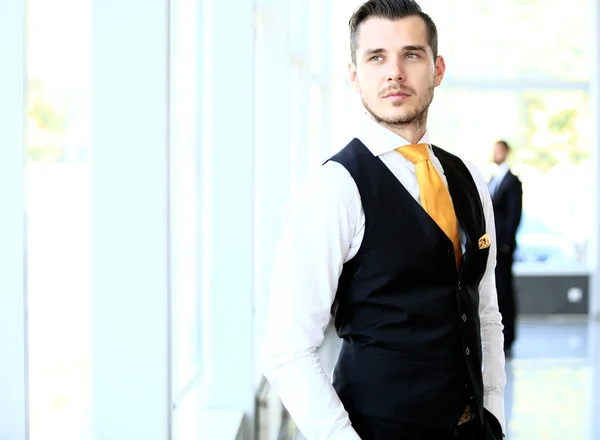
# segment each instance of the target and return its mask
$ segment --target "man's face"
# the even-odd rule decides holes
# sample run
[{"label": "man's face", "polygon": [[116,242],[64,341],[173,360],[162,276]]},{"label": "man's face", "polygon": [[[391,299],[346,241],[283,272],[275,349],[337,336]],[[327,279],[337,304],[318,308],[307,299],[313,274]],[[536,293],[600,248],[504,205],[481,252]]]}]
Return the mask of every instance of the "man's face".
[{"label": "man's face", "polygon": [[372,17],[361,23],[358,32],[356,56],[356,64],[351,63],[349,67],[350,79],[354,89],[360,93],[363,104],[376,120],[392,125],[408,125],[420,121],[425,122],[428,108],[433,98],[434,88],[440,85],[445,71],[444,60],[439,56],[434,63],[432,50],[428,43],[427,29],[424,21],[417,15],[394,20]]},{"label": "man's face", "polygon": [[493,154],[493,160],[496,165],[499,165],[503,163],[506,159],[508,155],[508,149],[501,143],[497,143],[494,145]]}]

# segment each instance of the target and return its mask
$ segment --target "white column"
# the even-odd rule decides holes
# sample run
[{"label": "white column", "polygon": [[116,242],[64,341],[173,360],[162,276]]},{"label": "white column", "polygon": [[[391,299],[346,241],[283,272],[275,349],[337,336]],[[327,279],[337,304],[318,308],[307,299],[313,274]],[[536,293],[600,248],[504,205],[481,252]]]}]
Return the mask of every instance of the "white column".
[{"label": "white column", "polygon": [[332,101],[333,97],[333,78],[332,63],[333,37],[332,33],[333,19],[333,0],[328,1],[319,1],[319,19],[320,49],[319,54],[320,60],[319,64],[320,68],[319,75],[322,96],[321,99],[322,106],[321,139],[321,153],[323,161],[332,156],[332,125],[333,121],[332,114],[333,105]]},{"label": "white column", "polygon": [[172,269],[171,280],[172,289],[173,321],[173,382],[175,403],[179,402],[189,390],[198,377],[201,346],[199,339],[199,299],[200,295],[198,269],[198,216],[200,204],[198,161],[199,134],[202,130],[198,106],[202,70],[198,64],[199,50],[198,35],[201,31],[199,27],[198,0],[171,0],[171,45],[170,166],[171,181],[170,186],[171,233],[170,248]]},{"label": "white column", "polygon": [[311,85],[310,62],[310,4],[308,0],[290,0],[291,4],[290,16],[294,18],[290,23],[290,43],[292,62],[291,90],[292,94],[291,101],[292,105],[291,112],[290,134],[291,144],[291,164],[290,177],[292,189],[296,188],[307,176],[310,166],[310,89]]},{"label": "white column", "polygon": [[0,1],[0,59],[3,67],[0,71],[0,130],[2,134],[2,146],[0,150],[0,266],[2,274],[0,280],[0,439],[28,440],[28,391],[26,299],[25,278],[24,181],[25,127],[26,116],[25,93],[26,76],[25,61],[26,46],[25,39],[25,0]]},{"label": "white column", "polygon": [[94,440],[168,440],[171,436],[170,336],[169,257],[168,253],[169,163],[169,0],[105,0],[93,3],[92,16],[92,109],[93,151],[92,155],[93,289],[93,398],[92,415]]},{"label": "white column", "polygon": [[[289,197],[291,161],[290,129],[291,107],[291,66],[289,36],[289,2],[280,0],[257,0],[256,67],[256,94],[255,195],[254,213],[255,217],[255,290],[255,314],[257,353],[259,352],[266,318],[266,310],[275,249],[281,230],[283,208]],[[259,370],[256,376],[257,382],[263,377]]]},{"label": "white column", "polygon": [[244,411],[246,415],[246,438],[251,439],[255,386],[253,328],[254,274],[254,103],[254,6],[252,1],[242,0],[227,2],[220,0],[205,0],[201,26],[203,30],[203,58],[201,64],[204,75],[202,94],[203,127],[201,153],[202,198],[201,213],[203,251],[201,258],[201,277],[204,295],[202,307],[204,372],[203,380],[207,388],[206,404],[211,410]]}]

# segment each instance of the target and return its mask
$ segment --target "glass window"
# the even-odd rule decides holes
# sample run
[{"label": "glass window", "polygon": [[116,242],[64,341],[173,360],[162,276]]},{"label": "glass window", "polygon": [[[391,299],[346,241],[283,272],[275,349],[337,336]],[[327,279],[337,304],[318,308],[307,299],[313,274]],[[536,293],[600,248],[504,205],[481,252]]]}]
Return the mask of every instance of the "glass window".
[{"label": "glass window", "polygon": [[588,81],[591,75],[589,29],[587,17],[589,2],[585,0],[570,1],[567,12],[564,3],[547,0],[509,0],[501,2],[492,2],[477,0],[454,0],[442,2],[431,0],[420,1],[423,10],[431,16],[438,26],[440,43],[439,48],[448,63],[448,76],[454,78],[486,78],[547,80]]},{"label": "glass window", "polygon": [[91,380],[91,249],[90,126],[91,122],[90,63],[91,47],[90,28],[90,2],[74,0],[30,0],[28,6],[28,59],[29,72],[26,158],[28,299],[30,430],[31,440],[90,438]]},{"label": "glass window", "polygon": [[324,159],[322,152],[323,143],[322,129],[322,110],[323,92],[321,87],[317,84],[311,84],[310,91],[310,105],[309,109],[310,119],[310,165],[311,169],[320,166]]},{"label": "glass window", "polygon": [[320,0],[309,0],[309,6],[310,22],[307,27],[309,29],[310,47],[310,72],[315,75],[317,75],[321,72],[322,46],[322,39],[320,21],[320,10],[323,6]]}]

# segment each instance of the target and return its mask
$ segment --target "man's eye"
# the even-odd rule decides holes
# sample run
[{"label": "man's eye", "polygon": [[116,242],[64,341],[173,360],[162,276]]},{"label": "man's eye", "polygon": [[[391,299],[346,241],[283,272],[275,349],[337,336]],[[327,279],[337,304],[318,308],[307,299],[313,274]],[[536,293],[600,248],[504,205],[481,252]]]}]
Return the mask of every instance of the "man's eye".
[{"label": "man's eye", "polygon": [[378,55],[376,55],[372,57],[368,60],[370,61],[374,61],[377,62],[383,60],[382,56]]},{"label": "man's eye", "polygon": [[418,55],[414,53],[408,53],[407,55],[406,53],[406,58],[413,59],[418,58]]}]

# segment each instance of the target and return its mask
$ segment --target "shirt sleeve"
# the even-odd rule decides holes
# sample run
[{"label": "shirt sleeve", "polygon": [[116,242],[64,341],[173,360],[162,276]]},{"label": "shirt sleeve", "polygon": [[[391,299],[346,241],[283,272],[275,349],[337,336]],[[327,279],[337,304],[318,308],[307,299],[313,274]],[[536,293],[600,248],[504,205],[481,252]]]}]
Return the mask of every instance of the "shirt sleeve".
[{"label": "shirt sleeve", "polygon": [[479,312],[480,317],[483,361],[484,405],[499,421],[505,434],[506,432],[504,402],[504,390],[506,382],[503,331],[502,318],[498,308],[495,273],[497,247],[495,229],[493,208],[491,198],[485,180],[477,168],[472,164],[466,163],[477,186],[482,202],[486,223],[487,232],[491,239],[491,243],[486,270],[479,286],[480,299]]},{"label": "shirt sleeve", "polygon": [[334,389],[317,353],[317,349],[323,342],[325,330],[330,320],[330,310],[337,290],[338,280],[349,251],[356,226],[357,211],[361,209],[360,199],[356,185],[346,169],[334,162],[328,162],[313,175],[293,199],[276,252],[267,318],[263,357],[263,368],[265,375],[278,394],[295,423],[307,440],[361,440],[351,425],[348,415]]}]

